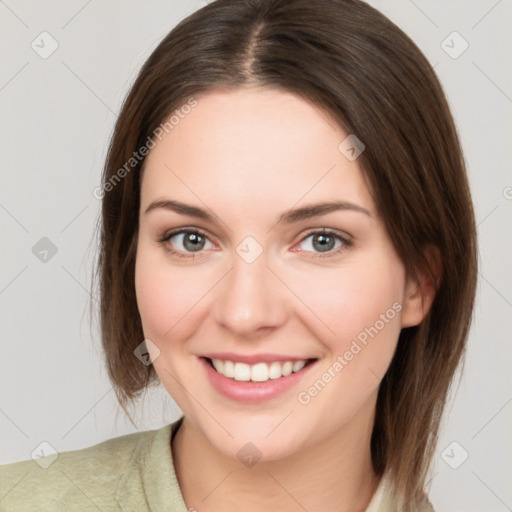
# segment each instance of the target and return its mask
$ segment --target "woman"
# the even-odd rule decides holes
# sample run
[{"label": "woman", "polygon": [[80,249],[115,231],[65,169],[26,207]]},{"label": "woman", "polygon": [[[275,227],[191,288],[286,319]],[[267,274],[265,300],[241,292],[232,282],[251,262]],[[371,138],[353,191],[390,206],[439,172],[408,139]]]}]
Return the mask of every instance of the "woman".
[{"label": "woman", "polygon": [[98,275],[100,285],[102,339],[110,377],[123,409],[150,385],[162,383],[184,414],[178,421],[159,430],[128,435],[82,450],[62,454],[45,469],[29,461],[3,466],[0,473],[6,511],[29,506],[113,510],[315,510],[358,511],[433,510],[424,489],[448,388],[463,353],[472,314],[476,277],[476,247],[474,217],[461,148],[443,91],[430,65],[408,37],[376,10],[358,0],[218,0],[184,19],[161,43],[145,63],[124,104],[113,135],[99,195],[103,201]]}]

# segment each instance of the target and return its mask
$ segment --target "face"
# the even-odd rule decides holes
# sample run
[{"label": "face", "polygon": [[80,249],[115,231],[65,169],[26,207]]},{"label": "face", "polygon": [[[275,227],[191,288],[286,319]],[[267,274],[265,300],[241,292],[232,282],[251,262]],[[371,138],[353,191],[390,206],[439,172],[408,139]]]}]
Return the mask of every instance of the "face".
[{"label": "face", "polygon": [[231,91],[212,90],[196,97],[197,105],[161,138],[147,156],[142,183],[135,279],[137,299],[145,336],[158,350],[152,350],[153,363],[160,380],[191,423],[219,452],[234,458],[248,440],[256,446],[264,459],[271,460],[292,454],[346,431],[369,428],[379,384],[391,361],[402,326],[414,324],[420,312],[410,302],[412,288],[372,200],[357,160],[350,159],[337,147],[348,136],[324,111],[293,94],[264,87]]}]

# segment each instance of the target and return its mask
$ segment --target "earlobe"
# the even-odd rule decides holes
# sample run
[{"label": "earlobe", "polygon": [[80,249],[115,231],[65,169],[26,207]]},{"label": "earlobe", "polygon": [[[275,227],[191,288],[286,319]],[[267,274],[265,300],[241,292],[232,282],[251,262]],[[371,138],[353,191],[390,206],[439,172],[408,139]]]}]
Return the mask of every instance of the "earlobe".
[{"label": "earlobe", "polygon": [[409,277],[406,284],[401,320],[402,327],[409,327],[419,325],[428,313],[430,309],[441,281],[441,255],[438,247],[431,245],[425,248],[425,256],[428,263],[427,268],[417,272],[417,279]]}]

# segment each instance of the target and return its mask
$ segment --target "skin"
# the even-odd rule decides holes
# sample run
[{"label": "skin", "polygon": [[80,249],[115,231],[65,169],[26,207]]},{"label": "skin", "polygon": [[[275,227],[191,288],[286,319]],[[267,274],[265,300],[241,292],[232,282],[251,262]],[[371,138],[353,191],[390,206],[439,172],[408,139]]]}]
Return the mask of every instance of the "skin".
[{"label": "skin", "polygon": [[[145,336],[158,346],[160,353],[153,363],[160,380],[186,417],[172,444],[175,467],[185,503],[199,511],[230,510],[295,510],[354,511],[366,509],[379,481],[371,466],[370,438],[379,384],[391,361],[401,328],[420,323],[431,300],[427,291],[408,278],[372,200],[357,161],[349,161],[337,148],[348,135],[322,109],[291,93],[268,88],[251,87],[229,91],[213,90],[196,97],[198,105],[148,153],[143,174],[135,280],[137,299]],[[198,356],[214,351],[244,354],[273,353],[319,359],[307,378],[276,398],[252,405],[237,402],[220,395],[210,384]],[[358,334],[376,323],[396,303],[402,308],[307,405],[299,402],[296,395],[307,389],[347,351]],[[320,202],[344,200],[367,210],[368,214],[348,209],[285,225],[276,224],[282,211]],[[144,213],[152,201],[169,198],[205,209],[216,216],[213,223],[160,208]],[[203,250],[194,253],[181,234],[164,243],[159,242],[164,234],[176,228],[201,229],[207,234]],[[328,228],[351,240],[351,246],[338,241],[327,254],[318,249],[311,232]],[[250,265],[236,253],[237,246],[250,234],[264,250]],[[236,455],[249,440],[263,455],[253,467],[245,467]],[[168,247],[189,256],[181,258],[167,251]]]}]

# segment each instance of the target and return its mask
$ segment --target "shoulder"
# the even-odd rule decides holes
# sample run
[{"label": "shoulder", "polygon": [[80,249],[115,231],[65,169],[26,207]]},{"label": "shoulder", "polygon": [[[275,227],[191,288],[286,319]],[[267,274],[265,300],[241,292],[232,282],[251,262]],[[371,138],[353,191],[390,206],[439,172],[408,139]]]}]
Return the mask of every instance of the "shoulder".
[{"label": "shoulder", "polygon": [[[376,491],[365,512],[395,512],[399,511],[412,510],[411,506],[404,503],[404,500],[397,496],[393,480],[390,473],[385,472],[381,479]],[[430,502],[427,494],[423,492],[420,500],[416,507],[414,507],[414,512],[435,512]]]},{"label": "shoulder", "polygon": [[[140,450],[140,446],[150,445],[158,430],[154,430],[120,436],[83,449],[59,453],[32,460],[27,460],[0,466],[0,511],[43,510],[61,511],[68,510],[118,510],[115,497],[117,488],[122,477],[130,466],[135,453]],[[161,431],[170,428],[166,426]]]}]

